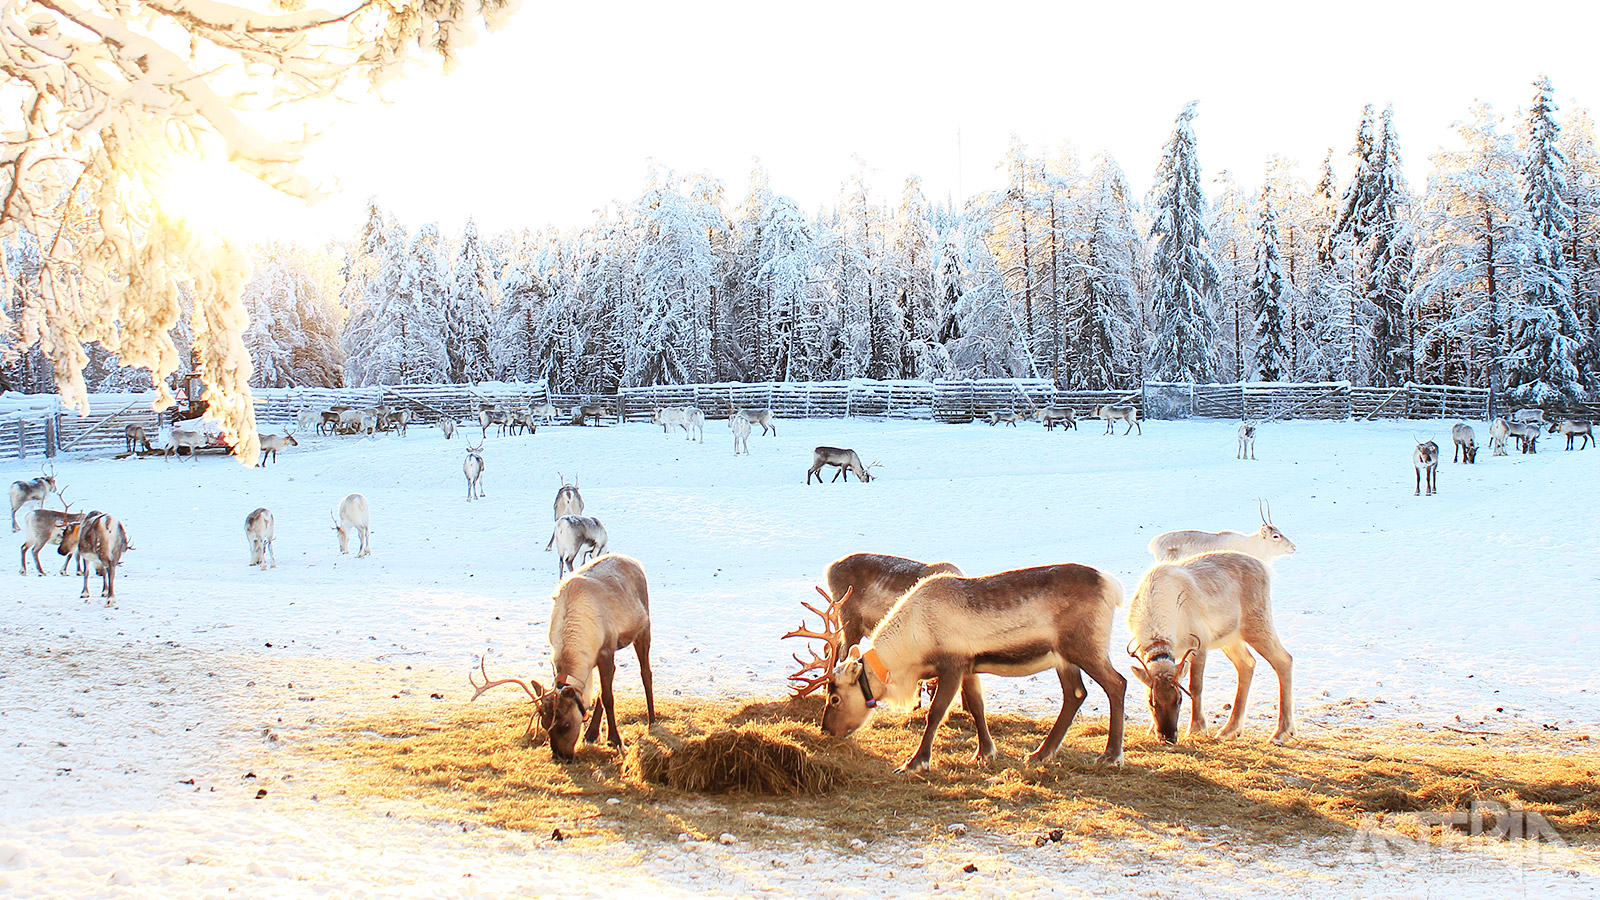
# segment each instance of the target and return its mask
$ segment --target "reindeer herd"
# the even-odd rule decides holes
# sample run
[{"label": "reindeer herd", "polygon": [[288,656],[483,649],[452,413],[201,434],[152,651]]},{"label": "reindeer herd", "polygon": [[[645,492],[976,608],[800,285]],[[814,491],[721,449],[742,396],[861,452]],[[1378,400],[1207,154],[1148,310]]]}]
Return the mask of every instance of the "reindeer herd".
[{"label": "reindeer herd", "polygon": [[[64,575],[74,561],[83,579],[82,598],[89,598],[89,577],[91,569],[102,577],[102,596],[110,606],[114,603],[114,587],[116,570],[124,553],[132,548],[124,526],[114,517],[98,510],[73,513],[62,489],[58,489],[57,475],[52,466],[35,479],[15,481],[9,491],[14,532],[23,531],[25,535],[21,550],[21,575],[27,575],[27,561],[30,553],[39,576],[45,575],[37,554],[46,546],[57,545],[59,555],[65,558],[60,574]],[[63,509],[59,511],[47,509],[43,506],[53,492],[62,501]],[[17,513],[28,503],[37,503],[37,508],[30,510],[21,526],[17,523]]]},{"label": "reindeer herd", "polygon": [[[1537,408],[1523,408],[1515,411],[1510,419],[1496,417],[1488,425],[1489,443],[1492,456],[1507,456],[1506,439],[1515,439],[1520,454],[1537,454],[1537,440],[1543,435],[1559,433],[1566,438],[1566,450],[1573,450],[1576,439],[1583,439],[1576,449],[1586,449],[1593,440],[1591,420],[1567,418],[1557,421],[1548,418],[1544,410]],[[1441,453],[1438,444],[1431,440],[1418,440],[1412,455],[1416,477],[1415,496],[1437,494],[1437,474]],[[1464,421],[1451,426],[1452,463],[1475,464],[1478,447],[1474,429]]]}]

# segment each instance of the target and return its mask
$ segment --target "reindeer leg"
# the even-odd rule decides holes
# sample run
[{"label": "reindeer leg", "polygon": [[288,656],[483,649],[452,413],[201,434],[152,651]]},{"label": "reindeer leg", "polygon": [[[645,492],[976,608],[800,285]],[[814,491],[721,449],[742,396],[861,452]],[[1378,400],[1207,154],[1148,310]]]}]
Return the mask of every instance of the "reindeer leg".
[{"label": "reindeer leg", "polygon": [[961,686],[962,706],[972,717],[977,735],[978,747],[972,761],[979,762],[994,758],[997,751],[987,724],[985,702],[979,677],[976,673],[964,676]]},{"label": "reindeer leg", "polygon": [[[613,683],[615,671],[614,651],[602,651],[597,662],[600,674],[601,696],[600,705],[604,712],[607,730],[607,743],[614,747],[620,747],[622,743],[615,716]],[[600,724],[599,710],[591,712],[591,720],[585,739],[592,744],[598,739]]]},{"label": "reindeer leg", "polygon": [[1274,632],[1270,631],[1250,640],[1250,644],[1268,661],[1277,675],[1279,683],[1279,713],[1277,730],[1271,739],[1272,743],[1280,745],[1287,743],[1295,737],[1294,714],[1292,692],[1292,657],[1283,646]]},{"label": "reindeer leg", "polygon": [[1124,761],[1125,698],[1127,679],[1116,670],[1107,657],[1102,657],[1080,660],[1079,667],[1101,686],[1107,695],[1109,707],[1108,736],[1106,750],[1096,761],[1118,767],[1122,766]]},{"label": "reindeer leg", "polygon": [[1063,692],[1063,704],[1056,721],[1038,749],[1028,756],[1027,765],[1034,766],[1046,761],[1055,755],[1086,695],[1086,690],[1078,666],[1067,663],[1056,670]]},{"label": "reindeer leg", "polygon": [[1235,700],[1229,717],[1218,737],[1223,740],[1234,737],[1241,733],[1256,662],[1243,639],[1222,647],[1223,652],[1232,661],[1237,673],[1237,684]]},{"label": "reindeer leg", "polygon": [[653,699],[653,677],[649,662],[649,652],[651,641],[651,631],[647,628],[634,638],[633,642],[641,672],[641,677],[647,705],[647,725],[653,726],[655,719],[655,715]]},{"label": "reindeer leg", "polygon": [[1191,702],[1191,718],[1189,726],[1190,739],[1209,738],[1209,727],[1203,712],[1202,694],[1204,670],[1206,659],[1206,651],[1204,647],[1198,647],[1190,658],[1189,665],[1189,675]]},{"label": "reindeer leg", "polygon": [[900,773],[925,771],[929,768],[935,733],[946,717],[950,706],[964,681],[963,672],[951,669],[938,672],[938,687],[929,708],[924,733],[918,748],[896,771]]}]

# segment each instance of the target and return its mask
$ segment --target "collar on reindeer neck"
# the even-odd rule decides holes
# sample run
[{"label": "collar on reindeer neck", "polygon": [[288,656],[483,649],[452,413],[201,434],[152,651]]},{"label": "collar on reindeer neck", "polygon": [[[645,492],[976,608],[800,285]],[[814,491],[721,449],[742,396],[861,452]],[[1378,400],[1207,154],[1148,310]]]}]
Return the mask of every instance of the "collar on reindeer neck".
[{"label": "collar on reindeer neck", "polygon": [[887,687],[889,680],[889,674],[887,668],[877,653],[875,649],[869,649],[861,658],[863,666],[857,682],[861,690],[867,707],[870,709],[875,707],[878,701],[871,691],[868,673],[869,667]]},{"label": "collar on reindeer neck", "polygon": [[586,718],[586,709],[584,701],[584,682],[570,675],[558,674],[555,680],[556,689],[569,688],[573,690],[575,702],[580,712],[580,716]]},{"label": "collar on reindeer neck", "polygon": [[1145,647],[1141,662],[1147,665],[1152,661],[1164,657],[1175,662],[1177,657],[1170,642],[1163,640],[1157,640]]}]

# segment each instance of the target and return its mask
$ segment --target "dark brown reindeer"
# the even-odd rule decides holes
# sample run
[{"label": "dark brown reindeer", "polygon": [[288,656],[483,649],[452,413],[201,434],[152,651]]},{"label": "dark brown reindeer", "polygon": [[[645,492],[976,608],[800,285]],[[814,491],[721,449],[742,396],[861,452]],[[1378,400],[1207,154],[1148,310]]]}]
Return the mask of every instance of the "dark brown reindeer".
[{"label": "dark brown reindeer", "polygon": [[472,700],[500,684],[517,684],[536,704],[535,720],[548,736],[554,758],[564,762],[575,759],[580,733],[586,743],[598,741],[601,717],[593,707],[595,696],[594,673],[598,671],[598,698],[606,719],[608,743],[615,748],[622,745],[615,714],[613,686],[616,653],[631,645],[638,659],[647,707],[647,725],[654,725],[653,680],[649,659],[651,628],[646,577],[641,565],[630,557],[611,555],[598,558],[563,580],[555,593],[549,633],[555,672],[554,685],[547,691],[540,682],[510,678],[490,680],[484,663],[479,664],[485,680],[480,684],[468,674],[475,691]]},{"label": "dark brown reindeer", "polygon": [[974,721],[978,739],[977,760],[993,757],[997,751],[988,728],[979,673],[1020,676],[1055,668],[1063,690],[1063,703],[1055,724],[1026,763],[1035,766],[1054,756],[1086,694],[1081,673],[1088,673],[1106,692],[1110,706],[1107,746],[1101,762],[1122,765],[1125,679],[1112,665],[1107,654],[1114,611],[1123,599],[1122,587],[1114,578],[1088,566],[1065,564],[1013,570],[975,578],[939,574],[922,581],[891,610],[874,631],[868,652],[853,647],[848,658],[832,671],[822,723],[823,731],[838,737],[850,735],[865,723],[879,703],[903,710],[915,703],[922,679],[939,679],[920,744],[898,771],[918,771],[928,769],[934,736],[959,690]]}]

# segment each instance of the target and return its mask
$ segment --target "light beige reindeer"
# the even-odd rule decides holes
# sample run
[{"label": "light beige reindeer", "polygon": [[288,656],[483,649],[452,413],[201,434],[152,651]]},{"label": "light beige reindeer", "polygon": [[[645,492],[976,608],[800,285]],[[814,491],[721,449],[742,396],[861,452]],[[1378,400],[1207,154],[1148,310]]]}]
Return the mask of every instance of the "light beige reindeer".
[{"label": "light beige reindeer", "polygon": [[749,455],[748,441],[751,431],[751,422],[742,413],[736,413],[729,418],[729,425],[734,437],[734,452],[736,456],[742,454]]},{"label": "light beige reindeer", "polygon": [[482,480],[485,464],[482,454],[483,444],[473,447],[469,441],[463,466],[465,476],[467,483],[467,498],[469,502],[485,496]]},{"label": "light beige reindeer", "polygon": [[1053,727],[1026,763],[1037,766],[1055,755],[1086,693],[1080,673],[1087,673],[1107,692],[1110,716],[1106,749],[1100,761],[1122,765],[1125,679],[1112,665],[1107,655],[1114,611],[1124,597],[1117,579],[1090,567],[1066,564],[1013,570],[975,578],[939,574],[923,580],[897,603],[875,630],[865,654],[858,647],[832,672],[822,723],[824,732],[843,738],[863,726],[879,703],[905,711],[917,699],[920,680],[938,678],[921,743],[898,771],[921,771],[929,767],[934,736],[959,690],[979,736],[976,759],[992,758],[997,752],[987,724],[979,672],[1017,677],[1055,668],[1063,690],[1063,704]]},{"label": "light beige reindeer", "polygon": [[36,502],[41,510],[48,495],[57,491],[56,473],[52,465],[49,469],[42,469],[41,477],[28,480],[18,480],[10,486],[9,493],[14,533],[21,530],[16,515],[23,506],[30,502]]},{"label": "light beige reindeer", "polygon": [[1238,426],[1238,450],[1236,454],[1236,459],[1255,459],[1254,453],[1256,430],[1256,423],[1244,422]]},{"label": "light beige reindeer", "polygon": [[[490,681],[485,663],[479,663],[485,679],[481,684],[469,677],[474,688],[473,701],[490,688],[503,684],[518,684],[536,703],[535,717],[549,738],[553,757],[564,762],[575,758],[580,733],[589,744],[598,740],[601,716],[591,713],[596,695],[594,673],[598,672],[598,698],[605,715],[609,745],[620,748],[622,742],[616,721],[613,686],[616,652],[632,645],[639,663],[647,709],[647,725],[654,725],[653,676],[649,661],[651,641],[648,588],[644,571],[637,560],[621,555],[607,555],[593,561],[562,581],[555,593],[549,633],[556,679],[548,691],[538,682],[509,678]],[[589,719],[587,734],[582,734],[585,717]]]},{"label": "light beige reindeer", "polygon": [[[46,546],[60,543],[67,526],[81,522],[87,514],[82,512],[76,513],[70,512],[70,503],[65,499],[64,490],[56,494],[64,506],[60,511],[42,508],[31,510],[24,518],[24,528],[25,540],[21,548],[21,574],[26,575],[27,555],[32,554],[36,569],[41,578],[44,574],[39,559],[39,552]],[[64,575],[72,561],[70,557],[63,562],[60,574]]]},{"label": "light beige reindeer", "polygon": [[245,527],[251,553],[249,565],[258,566],[263,569],[269,568],[268,560],[270,556],[270,567],[276,567],[275,555],[273,551],[274,531],[274,518],[269,509],[263,507],[256,509],[246,516]]},{"label": "light beige reindeer", "polygon": [[602,556],[608,552],[608,538],[605,528],[598,519],[586,516],[566,515],[555,520],[550,544],[555,547],[558,557],[558,577],[567,572],[572,571],[586,559]]},{"label": "light beige reindeer", "polygon": [[1211,532],[1188,530],[1167,532],[1152,539],[1147,549],[1157,561],[1174,561],[1205,552],[1227,551],[1245,553],[1269,563],[1277,559],[1294,553],[1297,547],[1270,520],[1270,504],[1258,500],[1258,508],[1262,521],[1261,527],[1253,535],[1233,531]]},{"label": "light beige reindeer", "polygon": [[1091,416],[1105,420],[1106,426],[1105,434],[1114,434],[1114,422],[1120,420],[1128,423],[1124,435],[1137,428],[1140,435],[1142,435],[1142,426],[1139,421],[1138,408],[1132,405],[1105,405],[1094,407]]},{"label": "light beige reindeer", "polygon": [[1153,730],[1166,743],[1175,743],[1184,693],[1192,697],[1189,731],[1192,737],[1206,737],[1208,729],[1202,706],[1203,678],[1208,649],[1221,648],[1237,669],[1238,685],[1229,719],[1218,736],[1230,739],[1242,729],[1255,663],[1250,647],[1260,653],[1276,671],[1279,683],[1279,720],[1272,742],[1280,745],[1295,737],[1291,674],[1292,658],[1278,639],[1271,615],[1270,568],[1260,560],[1241,553],[1223,552],[1198,555],[1175,563],[1156,563],[1144,576],[1129,607],[1130,654],[1136,660],[1135,675],[1146,685]]},{"label": "light beige reindeer", "polygon": [[334,522],[333,528],[339,533],[340,552],[344,554],[349,552],[349,538],[353,535],[358,536],[358,547],[357,558],[368,556],[370,552],[370,526],[369,505],[367,499],[361,493],[350,493],[332,511]]}]

